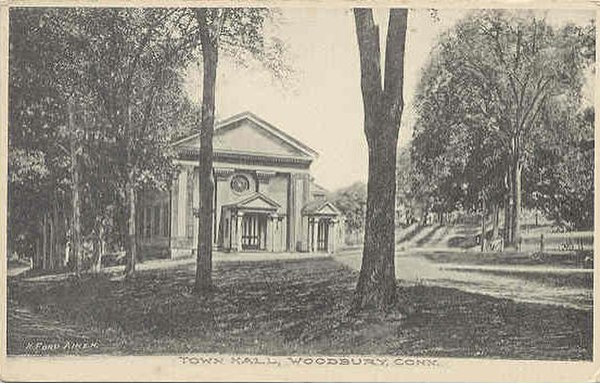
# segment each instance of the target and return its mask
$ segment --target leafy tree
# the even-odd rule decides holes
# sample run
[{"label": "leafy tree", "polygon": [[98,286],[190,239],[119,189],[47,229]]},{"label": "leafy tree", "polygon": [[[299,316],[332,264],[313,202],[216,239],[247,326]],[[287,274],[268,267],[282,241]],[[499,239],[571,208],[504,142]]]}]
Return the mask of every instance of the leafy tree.
[{"label": "leafy tree", "polygon": [[[506,241],[509,245],[518,243],[522,191],[521,182],[523,168],[531,158],[531,148],[536,130],[545,129],[544,112],[559,99],[579,99],[586,69],[594,59],[594,24],[583,26],[568,25],[558,29],[534,14],[495,10],[475,12],[463,20],[440,41],[433,54],[422,81],[419,102],[422,143],[416,142],[416,153],[444,153],[438,160],[435,154],[429,156],[429,161],[448,161],[441,164],[442,180],[461,179],[471,203],[475,196],[498,203],[502,193],[506,192],[504,203],[506,213],[505,226]],[[435,133],[434,138],[428,140],[426,134]]]},{"label": "leafy tree", "polygon": [[410,148],[405,146],[400,148],[398,152],[398,156],[396,168],[396,179],[397,183],[396,192],[396,208],[402,207],[407,211],[411,208],[414,202],[412,191],[412,182],[413,178],[412,169],[412,164],[410,156]]},{"label": "leafy tree", "polygon": [[[194,21],[184,10],[154,9],[97,9],[87,8],[43,9],[20,9],[11,11],[11,154],[32,153],[34,149],[42,152],[50,179],[55,183],[83,192],[81,200],[85,212],[82,222],[85,230],[99,236],[107,220],[120,221],[123,207],[127,206],[128,223],[111,225],[116,228],[127,227],[129,234],[129,271],[133,273],[135,262],[135,206],[135,193],[145,185],[166,185],[174,171],[168,148],[171,134],[178,129],[183,115],[192,111],[182,96],[182,79],[178,69],[189,59],[196,44],[194,34],[187,33]],[[76,187],[72,176],[69,180],[65,175],[69,168],[79,176],[80,188]],[[71,227],[76,223],[76,205],[72,203],[70,208],[73,212]],[[75,135],[66,127],[77,128]],[[19,200],[12,207],[23,206]],[[44,211],[48,210],[48,203],[44,203]],[[67,149],[66,141],[74,150]]]},{"label": "leafy tree", "polygon": [[525,204],[542,212],[548,217],[558,223],[571,229],[582,230],[593,230],[594,200],[594,112],[592,107],[588,107],[576,112],[564,112],[564,106],[555,105],[552,110],[548,110],[546,116],[554,115],[554,119],[549,119],[547,129],[537,137],[533,148],[532,159],[525,168],[524,175]]},{"label": "leafy tree", "polygon": [[345,218],[345,228],[350,233],[359,233],[364,230],[365,222],[365,213],[367,189],[365,184],[362,182],[357,182],[347,187],[339,190],[334,193],[332,200],[336,207],[341,211]]},{"label": "leafy tree", "polygon": [[[11,165],[18,167],[9,169],[13,174],[23,171],[18,166],[35,164],[39,170],[44,169],[45,177],[36,181],[29,179],[28,184],[9,182],[9,204],[12,217],[16,211],[23,213],[33,222],[41,222],[39,228],[14,226],[23,235],[32,239],[42,238],[35,253],[41,256],[34,260],[34,265],[46,268],[62,267],[59,255],[65,244],[66,226],[64,222],[67,218],[61,212],[61,206],[66,204],[66,195],[70,195],[70,209],[72,213],[70,226],[72,250],[71,265],[79,272],[81,241],[80,234],[78,194],[80,190],[79,179],[78,159],[81,155],[77,146],[82,127],[76,125],[68,112],[70,104],[77,99],[85,103],[85,89],[81,85],[85,80],[85,71],[81,63],[82,57],[67,49],[67,45],[75,42],[70,35],[57,40],[45,23],[46,10],[12,9],[11,22],[10,88],[11,96],[9,116],[10,126],[9,140]],[[19,157],[25,155],[41,160],[35,163]],[[72,23],[67,19],[61,19],[65,25]],[[27,204],[32,200],[36,200],[35,205]]]},{"label": "leafy tree", "polygon": [[355,8],[354,13],[360,58],[361,84],[364,112],[364,130],[369,150],[369,157],[365,237],[361,269],[352,310],[361,310],[370,307],[383,310],[396,301],[396,285],[394,259],[395,253],[395,212],[396,166],[398,135],[404,103],[403,96],[404,59],[408,9],[390,9],[385,51],[385,76],[382,83],[381,52],[379,34],[379,28],[375,23],[372,10],[365,8]]},{"label": "leafy tree", "polygon": [[[103,112],[114,137],[121,171],[127,218],[127,275],[134,274],[137,255],[136,246],[136,204],[137,192],[147,184],[165,187],[174,170],[169,159],[168,143],[177,121],[177,106],[180,102],[182,75],[177,71],[190,61],[197,42],[194,21],[190,14],[183,9],[172,9],[120,8],[112,9],[92,10],[84,27],[88,37],[94,39],[90,47],[90,68],[95,93],[100,98]],[[166,113],[165,104],[172,108]]]},{"label": "leafy tree", "polygon": [[203,74],[201,118],[200,129],[200,147],[198,163],[199,169],[199,226],[196,274],[194,290],[198,294],[213,289],[212,276],[212,244],[213,232],[212,225],[214,182],[213,175],[213,137],[215,117],[216,74],[219,56],[221,51],[243,62],[251,57],[255,59],[277,76],[284,76],[290,73],[281,57],[283,50],[281,41],[276,40],[276,44],[268,44],[264,36],[264,26],[271,14],[268,8],[197,8],[193,10],[197,23],[202,52]]}]

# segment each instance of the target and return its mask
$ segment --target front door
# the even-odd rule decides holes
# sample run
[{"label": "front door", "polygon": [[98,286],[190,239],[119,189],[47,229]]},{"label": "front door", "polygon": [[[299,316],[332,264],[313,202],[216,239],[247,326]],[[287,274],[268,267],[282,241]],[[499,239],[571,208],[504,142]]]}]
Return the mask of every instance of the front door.
[{"label": "front door", "polygon": [[317,251],[327,251],[328,249],[329,224],[329,221],[325,219],[321,219],[318,224],[317,239]]},{"label": "front door", "polygon": [[266,250],[266,216],[259,214],[244,214],[242,221],[242,250]]}]

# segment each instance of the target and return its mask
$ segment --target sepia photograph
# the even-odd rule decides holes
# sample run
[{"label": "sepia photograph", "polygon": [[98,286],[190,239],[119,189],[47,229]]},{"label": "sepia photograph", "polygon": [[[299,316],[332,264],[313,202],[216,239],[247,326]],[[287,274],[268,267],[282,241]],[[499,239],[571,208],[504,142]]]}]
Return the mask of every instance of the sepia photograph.
[{"label": "sepia photograph", "polygon": [[[6,5],[2,38],[6,47],[6,129],[5,227],[6,281],[5,364],[20,363],[20,371],[2,378],[37,376],[27,364],[95,360],[98,369],[104,359],[168,357],[170,369],[157,370],[155,378],[174,378],[174,367],[196,371],[195,381],[203,368],[229,368],[229,375],[214,375],[213,380],[255,380],[234,373],[236,366],[288,374],[281,380],[308,380],[302,369],[364,368],[363,375],[338,380],[376,380],[382,370],[390,380],[404,380],[407,369],[426,377],[463,360],[538,364],[581,361],[594,372],[594,192],[596,8],[437,8],[343,3],[333,7],[268,5],[122,6],[74,3],[67,6]],[[54,375],[45,369],[47,379],[101,380],[103,375]],[[123,380],[138,380],[142,375],[122,373]]]}]

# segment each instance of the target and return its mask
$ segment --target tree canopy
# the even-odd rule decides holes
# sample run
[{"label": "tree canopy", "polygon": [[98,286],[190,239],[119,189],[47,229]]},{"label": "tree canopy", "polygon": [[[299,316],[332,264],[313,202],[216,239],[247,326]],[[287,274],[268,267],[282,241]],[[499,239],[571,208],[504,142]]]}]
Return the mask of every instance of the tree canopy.
[{"label": "tree canopy", "polygon": [[[194,39],[186,34],[192,23],[183,12],[165,9],[99,8],[17,8],[10,12],[10,50],[9,207],[12,231],[18,237],[28,237],[31,244],[40,237],[37,222],[52,209],[51,201],[59,205],[53,211],[66,212],[73,209],[70,197],[76,189],[82,194],[81,204],[83,236],[90,235],[109,221],[112,227],[105,227],[118,247],[124,244],[125,210],[125,195],[128,177],[133,177],[131,186],[137,190],[145,186],[166,187],[175,170],[172,165],[168,143],[182,129],[190,129],[194,119],[194,107],[183,97],[181,69],[191,56]],[[73,169],[80,175],[80,185],[74,185],[69,173]],[[73,226],[68,214],[62,214],[63,226]],[[63,247],[69,236],[66,229],[60,239]],[[27,216],[20,226],[15,221]],[[73,154],[68,147],[75,144]]]},{"label": "tree canopy", "polygon": [[[582,90],[595,57],[595,29],[593,21],[585,25],[553,25],[535,13],[498,10],[474,11],[444,35],[432,52],[430,62],[424,70],[416,99],[418,114],[412,147],[412,159],[416,172],[416,184],[441,210],[450,211],[459,207],[477,210],[482,200],[495,205],[503,204],[508,210],[508,243],[517,241],[522,190],[521,179],[525,173],[525,201],[529,203],[536,184],[526,180],[543,162],[543,153],[551,142],[564,148],[573,140],[556,140],[557,134],[570,135],[582,126],[575,116],[583,112]],[[561,163],[566,166],[568,155],[564,154]],[[572,156],[578,157],[571,149],[563,149]],[[538,191],[547,196],[555,193]],[[552,199],[544,198],[546,205]],[[546,212],[554,209],[547,205]],[[571,172],[572,179],[578,176]],[[550,182],[555,187],[560,183]]]}]

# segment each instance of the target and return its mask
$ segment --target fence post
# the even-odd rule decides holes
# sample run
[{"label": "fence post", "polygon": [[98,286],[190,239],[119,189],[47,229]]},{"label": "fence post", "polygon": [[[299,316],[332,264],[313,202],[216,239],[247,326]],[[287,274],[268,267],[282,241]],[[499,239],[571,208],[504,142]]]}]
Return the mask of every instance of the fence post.
[{"label": "fence post", "polygon": [[540,236],[540,252],[543,253],[544,251],[544,236],[543,232]]}]

